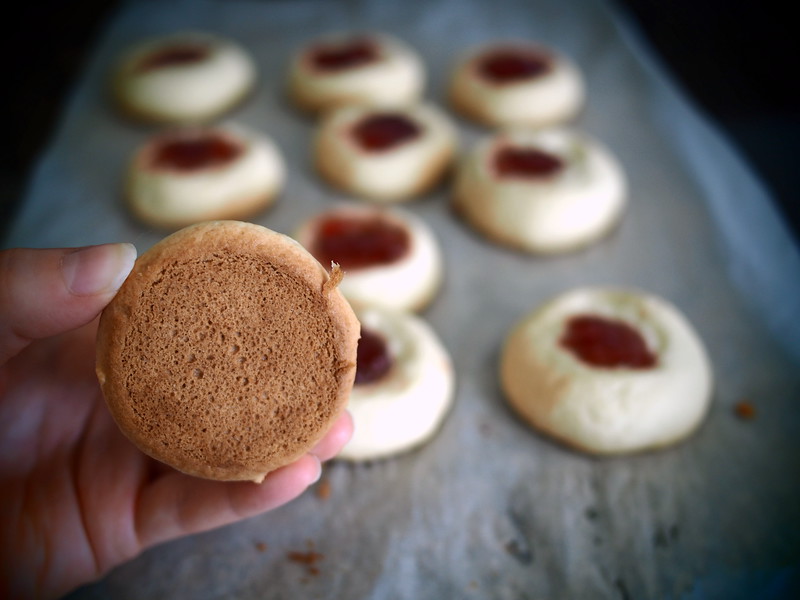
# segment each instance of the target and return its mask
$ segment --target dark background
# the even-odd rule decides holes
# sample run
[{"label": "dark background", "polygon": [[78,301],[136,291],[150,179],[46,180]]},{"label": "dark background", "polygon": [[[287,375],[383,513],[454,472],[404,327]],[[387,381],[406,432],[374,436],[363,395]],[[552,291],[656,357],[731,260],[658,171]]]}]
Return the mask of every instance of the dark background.
[{"label": "dark background", "polygon": [[[800,159],[800,88],[795,80],[798,73],[798,34],[791,29],[790,3],[749,2],[745,0],[614,0],[638,25],[673,76],[706,115],[719,126],[729,139],[744,155],[772,193],[777,206],[791,226],[796,240],[800,239]],[[0,100],[7,129],[0,152],[0,241],[17,203],[24,193],[29,170],[58,120],[63,101],[81,72],[82,67],[106,21],[112,16],[118,3],[113,0],[42,0],[16,5],[16,16],[5,19],[0,47],[6,69],[10,69]]]}]

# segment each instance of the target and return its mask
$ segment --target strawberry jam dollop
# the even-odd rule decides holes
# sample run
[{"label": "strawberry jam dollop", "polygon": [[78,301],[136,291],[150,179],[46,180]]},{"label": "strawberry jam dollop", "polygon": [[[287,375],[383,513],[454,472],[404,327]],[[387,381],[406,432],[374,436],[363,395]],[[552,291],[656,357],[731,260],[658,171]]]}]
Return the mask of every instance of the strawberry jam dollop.
[{"label": "strawberry jam dollop", "polygon": [[218,134],[210,132],[195,136],[166,139],[157,146],[152,159],[152,166],[157,169],[164,170],[182,171],[186,172],[223,166],[235,160],[243,151],[242,146]]},{"label": "strawberry jam dollop", "polygon": [[497,174],[504,177],[527,178],[548,177],[556,174],[564,168],[564,162],[559,157],[535,148],[525,148],[509,146],[505,146],[498,149],[494,155],[494,167]]},{"label": "strawberry jam dollop", "polygon": [[166,67],[178,66],[182,66],[200,62],[206,59],[210,53],[210,49],[208,45],[197,43],[184,43],[166,46],[158,49],[144,57],[139,63],[137,67],[137,71],[144,72],[155,70]]},{"label": "strawberry jam dollop", "polygon": [[377,60],[379,56],[378,48],[374,42],[365,38],[356,38],[343,43],[320,44],[309,51],[309,58],[312,65],[317,69],[323,71],[339,71],[359,67]]},{"label": "strawberry jam dollop", "polygon": [[353,129],[352,134],[360,146],[366,151],[377,152],[388,150],[404,143],[412,140],[421,134],[421,127],[412,120],[401,114],[386,113],[369,116],[357,123]]},{"label": "strawberry jam dollop", "polygon": [[392,358],[389,353],[386,341],[379,335],[362,326],[357,348],[357,365],[355,379],[355,385],[374,383],[384,377],[392,367]]},{"label": "strawberry jam dollop", "polygon": [[477,62],[477,70],[480,75],[491,82],[498,84],[514,83],[538,77],[548,72],[551,68],[552,62],[549,56],[544,52],[531,49],[511,48],[499,48],[482,55]]},{"label": "strawberry jam dollop", "polygon": [[587,364],[599,368],[617,368],[648,369],[656,366],[657,358],[648,348],[644,339],[638,331],[625,322],[595,315],[578,315],[570,318],[566,325],[566,329],[560,341],[561,345]]},{"label": "strawberry jam dollop", "polygon": [[344,270],[355,269],[391,264],[406,255],[410,248],[410,235],[405,227],[379,216],[358,217],[354,216],[332,215],[323,219],[317,228],[314,242],[311,249],[313,254],[321,264],[328,265],[332,262],[338,263]]}]

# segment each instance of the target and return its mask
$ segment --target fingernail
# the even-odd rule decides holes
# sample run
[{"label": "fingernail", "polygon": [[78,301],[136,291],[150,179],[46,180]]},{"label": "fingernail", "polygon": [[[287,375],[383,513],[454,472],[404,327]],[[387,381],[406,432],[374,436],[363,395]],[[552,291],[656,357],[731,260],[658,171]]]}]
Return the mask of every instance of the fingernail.
[{"label": "fingernail", "polygon": [[91,246],[79,249],[64,256],[61,265],[62,273],[66,285],[72,294],[80,296],[86,296],[116,291],[122,284],[130,272],[136,259],[136,249],[132,244],[124,243]]},{"label": "fingernail", "polygon": [[320,460],[316,455],[310,454],[314,459],[316,463],[317,468],[317,472],[315,477],[309,482],[309,486],[314,484],[320,480],[322,473],[322,464]]}]

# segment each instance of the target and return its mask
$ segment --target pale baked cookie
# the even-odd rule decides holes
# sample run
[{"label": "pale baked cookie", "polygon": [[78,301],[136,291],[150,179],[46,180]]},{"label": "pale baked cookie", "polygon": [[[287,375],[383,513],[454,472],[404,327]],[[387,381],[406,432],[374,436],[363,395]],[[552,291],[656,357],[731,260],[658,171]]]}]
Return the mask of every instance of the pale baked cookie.
[{"label": "pale baked cookie", "polygon": [[585,288],[568,292],[553,299],[521,320],[508,335],[501,356],[500,378],[507,400],[517,413],[534,427],[570,445],[590,453],[603,454],[629,453],[670,445],[688,436],[699,426],[709,408],[712,385],[712,371],[704,346],[688,321],[675,307],[662,299],[636,290],[601,288]]},{"label": "pale baked cookie", "polygon": [[130,275],[101,316],[97,338],[97,375],[109,409],[123,433],[146,454],[183,472],[210,479],[261,481],[268,472],[295,461],[315,446],[345,408],[354,381],[359,325],[350,307],[336,288],[340,272],[331,277],[295,240],[257,225],[232,221],[200,223],[177,232],[159,242],[138,259]]},{"label": "pale baked cookie", "polygon": [[454,374],[449,355],[430,326],[423,320],[411,314],[370,307],[356,310],[362,326],[358,348],[356,380],[348,406],[354,422],[354,434],[338,456],[344,460],[359,461],[383,458],[405,452],[426,442],[437,432],[452,403],[454,387]]},{"label": "pale baked cookie", "polygon": [[585,103],[585,85],[579,69],[571,60],[552,49],[525,41],[493,43],[471,50],[460,60],[453,73],[450,84],[449,95],[452,105],[461,113],[478,122],[491,126],[525,125],[533,127],[560,124],[575,118]]},{"label": "pale baked cookie", "polygon": [[402,106],[417,102],[421,96],[425,81],[425,74],[423,64],[418,54],[402,41],[386,33],[375,32],[359,34],[332,34],[310,42],[295,53],[289,68],[289,94],[293,102],[303,110],[317,112],[351,104],[386,106]]},{"label": "pale baked cookie", "polygon": [[248,53],[238,44],[228,39],[201,32],[181,32],[138,43],[122,56],[113,75],[112,90],[117,103],[126,114],[147,121],[175,124],[206,122],[231,109],[251,91],[257,78],[255,65]]},{"label": "pale baked cookie", "polygon": [[406,211],[368,206],[342,206],[324,212],[308,220],[299,229],[295,237],[325,266],[335,263],[346,273],[338,289],[352,302],[399,310],[421,310],[432,300],[441,285],[443,268],[440,247],[432,231],[423,220]]},{"label": "pale baked cookie", "polygon": [[376,202],[393,202],[409,200],[426,192],[442,180],[452,162],[456,145],[456,132],[450,120],[442,111],[429,103],[390,109],[358,106],[346,107],[329,114],[321,123],[315,140],[314,157],[318,169],[325,179],[341,190]]},{"label": "pale baked cookie", "polygon": [[605,235],[619,220],[626,203],[627,183],[623,169],[611,152],[591,136],[574,130],[557,128],[544,130],[515,129],[488,136],[474,146],[461,162],[457,170],[453,201],[456,209],[477,230],[497,242],[534,253],[557,253],[582,247]]},{"label": "pale baked cookie", "polygon": [[257,213],[271,205],[282,188],[285,178],[285,163],[277,147],[268,136],[240,125],[226,124],[210,127],[197,127],[177,129],[154,136],[136,152],[128,168],[126,184],[126,195],[131,211],[143,222],[160,228],[177,228],[200,221],[216,219],[241,219]]}]

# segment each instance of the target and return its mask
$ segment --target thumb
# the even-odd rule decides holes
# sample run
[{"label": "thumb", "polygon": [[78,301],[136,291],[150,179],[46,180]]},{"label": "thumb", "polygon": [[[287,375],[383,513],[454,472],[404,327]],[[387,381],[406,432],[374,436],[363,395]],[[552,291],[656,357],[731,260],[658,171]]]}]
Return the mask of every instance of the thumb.
[{"label": "thumb", "polygon": [[45,338],[77,328],[93,320],[112,298],[132,268],[136,257],[136,249],[130,244],[105,244],[80,248],[56,249],[13,249],[0,252],[0,364],[3,364],[33,340]]}]

